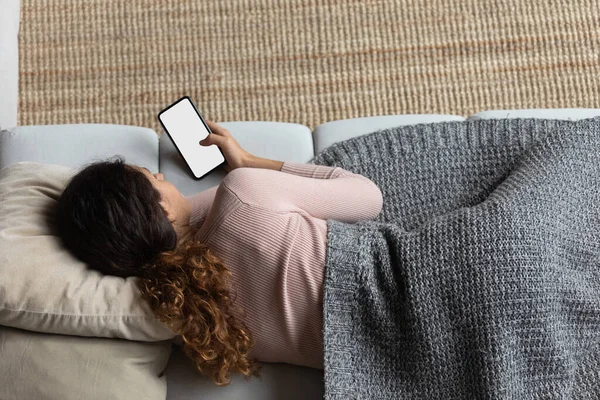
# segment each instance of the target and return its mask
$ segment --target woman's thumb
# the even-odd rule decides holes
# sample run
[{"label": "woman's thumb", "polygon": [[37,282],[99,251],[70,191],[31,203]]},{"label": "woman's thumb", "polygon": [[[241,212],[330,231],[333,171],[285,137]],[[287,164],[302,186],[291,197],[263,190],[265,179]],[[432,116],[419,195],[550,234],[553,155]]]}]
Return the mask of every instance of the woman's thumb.
[{"label": "woman's thumb", "polygon": [[213,144],[213,139],[212,141],[214,135],[209,133],[209,135],[205,138],[199,142],[199,144],[204,146],[208,146]]},{"label": "woman's thumb", "polygon": [[227,138],[213,133],[209,133],[209,134],[206,138],[199,142],[202,146],[216,145],[219,147],[223,148],[226,142]]}]

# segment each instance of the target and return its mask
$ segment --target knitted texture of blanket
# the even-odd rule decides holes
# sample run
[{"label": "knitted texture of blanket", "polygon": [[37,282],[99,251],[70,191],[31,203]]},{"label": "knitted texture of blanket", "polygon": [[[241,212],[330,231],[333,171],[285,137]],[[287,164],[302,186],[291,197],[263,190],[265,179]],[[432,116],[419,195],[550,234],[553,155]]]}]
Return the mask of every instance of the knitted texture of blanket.
[{"label": "knitted texture of blanket", "polygon": [[331,145],[308,163],[341,167],[369,178],[381,188],[384,201],[382,212],[375,220],[350,224],[328,219],[327,248],[323,308],[325,399],[600,399],[600,118],[573,121],[530,119],[483,120],[412,125],[382,130]]}]

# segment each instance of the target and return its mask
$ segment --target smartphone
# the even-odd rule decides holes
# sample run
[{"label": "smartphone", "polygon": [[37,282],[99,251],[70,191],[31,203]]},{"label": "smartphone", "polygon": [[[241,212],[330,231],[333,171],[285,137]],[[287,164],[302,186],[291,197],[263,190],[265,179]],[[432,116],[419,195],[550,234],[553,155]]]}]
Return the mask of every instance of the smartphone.
[{"label": "smartphone", "polygon": [[158,113],[158,118],[165,131],[169,136],[196,178],[200,179],[225,162],[225,158],[218,145],[203,146],[198,143],[208,136],[211,132],[203,117],[189,96],[184,96]]}]

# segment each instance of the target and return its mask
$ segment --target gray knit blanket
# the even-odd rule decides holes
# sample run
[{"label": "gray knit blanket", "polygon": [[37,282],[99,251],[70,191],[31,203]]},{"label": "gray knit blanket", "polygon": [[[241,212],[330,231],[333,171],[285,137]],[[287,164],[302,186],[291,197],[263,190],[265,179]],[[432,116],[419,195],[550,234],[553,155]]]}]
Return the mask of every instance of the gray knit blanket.
[{"label": "gray knit blanket", "polygon": [[600,399],[600,118],[575,121],[523,119],[489,120],[424,124],[382,130],[334,144],[318,154],[308,163],[341,167],[367,177],[380,187],[384,200],[383,210],[376,220],[350,224],[328,219],[327,247],[323,309],[324,373],[325,399]]}]

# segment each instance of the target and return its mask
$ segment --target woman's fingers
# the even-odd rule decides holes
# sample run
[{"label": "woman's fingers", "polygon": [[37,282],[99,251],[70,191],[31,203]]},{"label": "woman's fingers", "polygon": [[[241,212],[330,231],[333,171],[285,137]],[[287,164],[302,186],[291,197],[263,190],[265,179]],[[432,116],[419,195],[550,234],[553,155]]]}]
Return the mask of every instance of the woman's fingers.
[{"label": "woman's fingers", "polygon": [[206,119],[206,121],[209,127],[212,132],[218,135],[225,136],[230,136],[230,135],[229,131],[221,126],[218,125],[214,122],[210,120]]}]

